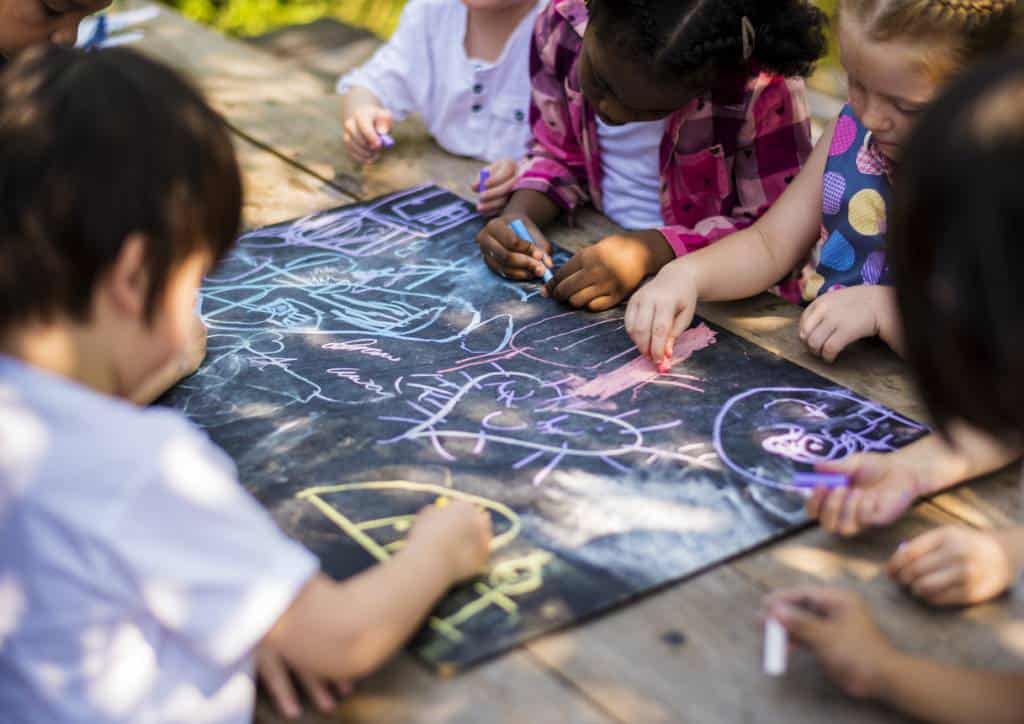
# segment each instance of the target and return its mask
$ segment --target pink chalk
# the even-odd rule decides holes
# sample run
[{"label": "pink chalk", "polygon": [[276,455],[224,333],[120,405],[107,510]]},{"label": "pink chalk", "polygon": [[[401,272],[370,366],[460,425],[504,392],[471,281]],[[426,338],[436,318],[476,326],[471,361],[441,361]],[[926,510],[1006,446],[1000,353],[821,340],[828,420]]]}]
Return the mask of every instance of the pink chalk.
[{"label": "pink chalk", "polygon": [[666,356],[658,365],[657,369],[660,374],[664,374],[669,372],[672,367],[672,361],[671,357]]},{"label": "pink chalk", "polygon": [[[593,398],[604,401],[628,389],[634,389],[650,382],[659,376],[659,370],[648,357],[639,357],[614,370],[587,381],[573,391],[576,397]],[[686,361],[696,352],[711,346],[716,340],[716,333],[702,323],[695,327],[687,330],[676,340],[672,355],[667,359],[670,366]]]}]

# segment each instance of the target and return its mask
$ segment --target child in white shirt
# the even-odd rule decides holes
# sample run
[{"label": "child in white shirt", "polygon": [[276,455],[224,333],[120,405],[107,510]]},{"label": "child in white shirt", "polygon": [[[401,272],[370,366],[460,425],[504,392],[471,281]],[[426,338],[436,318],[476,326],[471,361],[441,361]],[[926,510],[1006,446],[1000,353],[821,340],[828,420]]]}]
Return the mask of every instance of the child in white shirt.
[{"label": "child in white shirt", "polygon": [[340,79],[337,91],[344,95],[342,110],[346,147],[353,160],[366,164],[378,158],[394,121],[414,112],[421,115],[428,129],[440,146],[451,153],[487,161],[489,178],[479,200],[480,213],[493,213],[500,209],[515,177],[515,160],[524,156],[530,133],[528,118],[530,95],[529,55],[533,24],[545,0],[412,0],[404,10],[395,33],[367,64]]},{"label": "child in white shirt", "polygon": [[255,648],[261,646],[261,665],[289,666],[307,681],[347,682],[371,672],[409,637],[449,585],[476,572],[488,557],[490,519],[467,503],[434,508],[418,516],[404,548],[389,561],[341,583],[323,576],[314,556],[280,532],[267,512],[240,486],[232,461],[176,411],[138,408],[126,398],[185,347],[193,334],[193,304],[201,278],[229,249],[239,227],[242,191],[232,145],[223,121],[171,71],[124,48],[88,53],[56,47],[23,53],[0,74],[0,360],[0,720],[23,722],[250,722],[253,711]]}]

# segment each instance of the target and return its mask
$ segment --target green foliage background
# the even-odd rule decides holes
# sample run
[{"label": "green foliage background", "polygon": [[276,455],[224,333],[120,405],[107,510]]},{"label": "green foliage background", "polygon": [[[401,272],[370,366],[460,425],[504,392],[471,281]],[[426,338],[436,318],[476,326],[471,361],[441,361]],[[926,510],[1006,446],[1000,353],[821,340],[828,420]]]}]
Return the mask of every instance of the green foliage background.
[{"label": "green foliage background", "polygon": [[[212,25],[225,32],[237,35],[258,35],[283,26],[310,22],[321,17],[332,17],[353,25],[368,29],[384,38],[393,31],[406,0],[167,0],[188,17]],[[832,12],[836,0],[816,0],[816,4]]]}]

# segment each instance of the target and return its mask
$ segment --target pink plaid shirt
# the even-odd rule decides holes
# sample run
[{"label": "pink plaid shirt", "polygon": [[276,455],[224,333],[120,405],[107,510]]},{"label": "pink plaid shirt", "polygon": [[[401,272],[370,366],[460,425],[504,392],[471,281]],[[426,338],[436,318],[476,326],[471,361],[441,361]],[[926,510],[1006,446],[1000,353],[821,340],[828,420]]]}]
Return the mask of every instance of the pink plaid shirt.
[{"label": "pink plaid shirt", "polygon": [[[788,79],[765,72],[755,77],[710,90],[670,116],[660,150],[662,216],[667,225],[659,230],[678,256],[694,251],[753,223],[776,200],[795,177],[811,151],[810,120],[802,79]],[[601,211],[602,168],[594,110],[580,92],[578,62],[588,17],[584,0],[554,0],[538,17],[531,48],[532,99],[529,118],[533,136],[527,158],[521,166],[515,188],[541,191],[570,213],[588,201]]]}]

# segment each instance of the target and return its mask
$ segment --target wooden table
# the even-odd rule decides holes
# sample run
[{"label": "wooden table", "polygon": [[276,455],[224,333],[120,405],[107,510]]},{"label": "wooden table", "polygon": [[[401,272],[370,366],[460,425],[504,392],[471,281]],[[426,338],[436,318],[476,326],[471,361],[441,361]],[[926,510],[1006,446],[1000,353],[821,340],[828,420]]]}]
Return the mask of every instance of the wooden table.
[{"label": "wooden table", "polygon": [[[901,647],[952,662],[999,668],[1019,667],[1024,651],[1024,624],[1014,621],[1009,600],[958,612],[933,612],[913,602],[883,576],[883,564],[899,542],[938,525],[957,522],[980,527],[1001,525],[1017,519],[1016,475],[1005,472],[917,505],[902,522],[847,542],[813,527],[588,622],[544,637],[452,679],[440,680],[404,653],[359,686],[332,717],[308,716],[305,721],[363,721],[700,722],[856,722],[900,720],[880,707],[847,699],[829,684],[806,656],[796,655],[788,675],[780,679],[765,678],[760,669],[761,630],[754,620],[763,594],[778,587],[807,581],[841,584],[860,591],[872,603],[882,626]],[[150,24],[141,49],[189,74],[232,125],[246,183],[245,223],[254,227],[431,180],[465,195],[480,164],[446,155],[426,139],[421,128],[409,122],[396,130],[397,148],[363,174],[351,166],[343,151],[335,99],[325,78],[189,22],[169,11]],[[702,306],[702,315],[770,350],[916,419],[925,418],[903,364],[880,345],[861,343],[832,367],[809,355],[796,336],[798,309],[766,295],[745,302]],[[551,237],[571,250],[600,237],[611,225],[597,214],[584,214],[579,229],[558,228]],[[263,697],[257,703],[257,721],[279,721]]]}]

